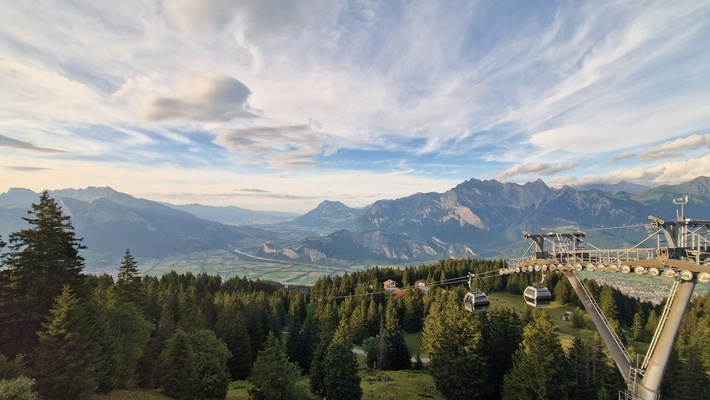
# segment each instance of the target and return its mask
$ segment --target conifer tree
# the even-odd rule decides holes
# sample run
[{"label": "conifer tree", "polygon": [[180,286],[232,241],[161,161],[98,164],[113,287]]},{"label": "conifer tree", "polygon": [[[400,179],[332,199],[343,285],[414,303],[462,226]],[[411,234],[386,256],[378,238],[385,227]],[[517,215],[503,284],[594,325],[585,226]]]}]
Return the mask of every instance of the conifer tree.
[{"label": "conifer tree", "polygon": [[181,290],[178,296],[178,312],[179,318],[177,323],[177,327],[187,332],[206,328],[206,319],[202,311],[195,286],[191,285],[187,289]]},{"label": "conifer tree", "polygon": [[336,400],[359,400],[362,396],[362,390],[360,386],[360,377],[358,371],[356,356],[352,351],[352,343],[349,336],[347,320],[342,320],[340,325],[327,349],[324,361],[325,373],[324,381],[325,393],[327,399]]},{"label": "conifer tree", "polygon": [[158,298],[156,306],[161,308],[157,325],[154,333],[151,337],[142,357],[139,362],[138,371],[141,386],[148,387],[156,387],[159,383],[161,372],[159,367],[161,354],[164,350],[166,345],[166,341],[173,337],[176,329],[177,309],[177,298],[173,292],[175,287],[171,284],[166,288],[164,287],[159,289]]},{"label": "conifer tree", "polygon": [[440,292],[436,299],[431,305],[429,314],[426,319],[421,342],[431,358],[429,366],[437,388],[446,399],[464,399],[489,398],[486,386],[487,376],[482,339],[482,317],[478,314],[472,315],[464,309],[460,298],[453,292]]},{"label": "conifer tree", "polygon": [[397,313],[396,303],[394,299],[389,299],[385,315],[385,319],[382,332],[380,334],[381,342],[381,346],[380,350],[381,358],[378,363],[382,370],[396,370],[407,369],[411,367],[411,355],[407,347],[401,330]]},{"label": "conifer tree", "polygon": [[522,340],[522,333],[523,329],[522,322],[516,312],[508,307],[501,309],[492,309],[485,316],[485,322],[482,331],[483,335],[482,342],[483,350],[482,354],[487,357],[487,368],[488,378],[491,385],[490,390],[490,398],[500,398],[501,386],[505,374],[511,369],[513,361],[513,356],[519,344]]},{"label": "conifer tree", "polygon": [[129,249],[127,248],[118,270],[117,279],[117,288],[120,298],[125,302],[137,302],[141,285],[141,280],[137,263],[134,258]]},{"label": "conifer tree", "polygon": [[289,361],[281,344],[271,331],[265,342],[263,350],[260,351],[254,363],[252,373],[249,379],[253,386],[249,391],[251,398],[255,400],[283,400],[292,399],[297,390],[296,382],[300,375],[299,369],[296,365]]},{"label": "conifer tree", "polygon": [[378,309],[378,306],[374,300],[370,300],[367,310],[367,324],[369,336],[373,336],[379,333],[379,327],[380,319],[381,315]]},{"label": "conifer tree", "polygon": [[358,344],[362,344],[362,341],[369,336],[369,333],[367,325],[367,309],[365,308],[366,304],[364,301],[361,301],[355,308],[349,320],[350,325],[350,329],[352,333],[352,339],[354,343]]},{"label": "conifer tree", "polygon": [[176,399],[220,399],[226,397],[229,380],[229,373],[227,367],[229,352],[225,344],[215,336],[213,332],[208,330],[197,330],[187,333],[178,328],[172,337],[165,343],[165,347],[160,355],[159,364],[160,375],[159,383],[165,393]]},{"label": "conifer tree", "polygon": [[129,249],[127,248],[118,271],[118,282],[125,284],[134,284],[140,282],[140,278],[137,263],[134,258]]},{"label": "conifer tree", "polygon": [[554,287],[554,294],[555,300],[563,304],[567,304],[571,302],[573,290],[570,283],[567,279],[560,279]]},{"label": "conifer tree", "polygon": [[674,400],[697,399],[705,400],[710,398],[710,376],[707,370],[700,361],[698,354],[702,349],[688,349],[686,359],[680,357],[676,348],[674,348],[671,354],[663,380],[661,393],[663,399]]},{"label": "conifer tree", "polygon": [[35,380],[21,375],[20,377],[11,379],[0,379],[0,399],[7,400],[37,400],[37,395],[33,391],[32,387],[34,386]]},{"label": "conifer tree", "polygon": [[598,336],[590,341],[585,341],[578,337],[575,338],[568,352],[568,377],[570,385],[570,394],[572,398],[582,400],[586,399],[593,400],[599,397],[599,393],[605,386],[613,381],[612,376],[616,372],[611,369],[606,355],[602,349],[602,346]]},{"label": "conifer tree", "polygon": [[570,317],[571,321],[573,327],[577,329],[582,329],[584,328],[586,324],[586,320],[583,312],[578,308],[574,308],[572,311],[571,318]]},{"label": "conifer tree", "polygon": [[404,299],[404,312],[402,326],[405,331],[409,333],[419,332],[423,327],[424,305],[418,289],[411,288],[406,291],[406,295]]},{"label": "conifer tree", "polygon": [[654,334],[660,318],[658,314],[654,309],[650,313],[645,326],[646,337],[649,338],[653,337]]},{"label": "conifer tree", "polygon": [[56,299],[55,306],[50,310],[51,318],[43,325],[43,329],[38,333],[39,343],[34,357],[35,363],[33,374],[37,381],[36,387],[42,398],[51,399],[84,399],[93,394],[98,387],[98,380],[97,369],[100,364],[99,354],[101,349],[100,344],[93,340],[93,329],[98,325],[96,316],[93,309],[83,306],[67,285]]},{"label": "conifer tree", "polygon": [[633,339],[636,340],[641,340],[645,338],[645,322],[642,314],[639,310],[634,316],[632,327]]},{"label": "conifer tree", "polygon": [[603,313],[607,320],[612,321],[619,321],[619,313],[618,306],[613,290],[614,289],[610,286],[606,284],[602,286],[600,296],[599,305]]},{"label": "conifer tree", "polygon": [[365,339],[362,344],[362,348],[366,354],[366,365],[371,368],[376,369],[379,353],[379,336],[371,337]]},{"label": "conifer tree", "polygon": [[503,399],[508,400],[533,400],[568,399],[567,388],[566,363],[565,355],[556,332],[556,326],[545,313],[539,311],[534,314],[533,318],[523,331],[523,340],[514,356],[512,370],[504,377],[503,392]]},{"label": "conifer tree", "polygon": [[239,304],[235,294],[226,294],[219,296],[219,308],[217,320],[215,327],[215,332],[218,337],[225,342],[230,353],[230,356],[227,364],[231,375],[233,379],[245,379],[249,376],[253,362],[250,338],[248,333],[246,320],[242,312],[239,308]]},{"label": "conifer tree", "polygon": [[320,340],[314,351],[309,372],[309,382],[311,390],[314,394],[321,395],[325,395],[325,379],[326,375],[325,364],[325,358],[327,354],[327,350],[333,337],[333,334],[326,332],[321,332],[320,336]]},{"label": "conifer tree", "polygon": [[223,399],[227,396],[228,385],[231,380],[227,364],[230,355],[226,344],[215,335],[211,330],[204,329],[188,333],[188,338],[194,354],[196,362],[196,368],[199,384],[199,392],[200,398],[209,399]]},{"label": "conifer tree", "polygon": [[121,304],[105,310],[107,330],[111,334],[106,337],[103,353],[109,358],[108,373],[112,383],[107,389],[120,388],[133,388],[136,384],[137,378],[136,373],[138,362],[143,355],[150,338],[150,335],[154,328],[142,315],[133,304]]},{"label": "conifer tree", "polygon": [[29,353],[36,343],[36,334],[54,302],[55,298],[61,294],[64,284],[77,289],[82,281],[83,258],[78,252],[84,247],[76,237],[69,217],[63,215],[59,204],[44,191],[40,197],[39,203],[32,205],[32,210],[28,211],[29,217],[23,217],[30,227],[11,234],[9,238],[9,252],[5,261],[0,294],[0,318],[3,322],[0,326],[0,353],[10,356]]},{"label": "conifer tree", "polygon": [[184,400],[200,398],[200,385],[197,368],[197,360],[191,345],[187,334],[178,328],[169,340],[166,341],[164,350],[160,353],[159,363],[160,375],[159,384],[163,388],[163,392],[169,396],[179,400],[186,399]]}]

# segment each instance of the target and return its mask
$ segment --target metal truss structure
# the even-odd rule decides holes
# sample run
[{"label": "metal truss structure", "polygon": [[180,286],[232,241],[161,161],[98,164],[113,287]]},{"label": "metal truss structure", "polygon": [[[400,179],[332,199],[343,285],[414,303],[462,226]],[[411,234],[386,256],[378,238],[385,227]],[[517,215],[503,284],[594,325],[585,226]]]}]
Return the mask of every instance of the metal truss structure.
[{"label": "metal truss structure", "polygon": [[[587,235],[583,232],[534,234],[524,233],[524,237],[533,241],[525,255],[508,263],[509,267],[503,268],[499,271],[501,275],[554,271],[564,273],[584,306],[627,384],[627,389],[620,398],[628,399],[657,400],[660,396],[659,389],[672,348],[696,282],[710,283],[710,221],[685,219],[683,206],[688,202],[687,196],[673,201],[682,207],[676,221],[665,221],[650,215],[652,233],[643,241],[629,249],[599,249],[582,240]],[[578,277],[577,272],[582,271],[646,275],[674,280],[664,309],[647,353],[640,366],[632,360],[629,354],[603,314],[599,306]],[[656,238],[654,247],[641,247],[649,242]]]}]

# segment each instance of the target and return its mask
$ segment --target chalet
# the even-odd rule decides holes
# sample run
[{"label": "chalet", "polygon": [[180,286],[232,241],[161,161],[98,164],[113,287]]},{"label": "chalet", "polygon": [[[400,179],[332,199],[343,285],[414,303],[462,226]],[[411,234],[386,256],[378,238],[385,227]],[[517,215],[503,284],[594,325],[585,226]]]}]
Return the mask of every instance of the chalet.
[{"label": "chalet", "polygon": [[417,288],[427,288],[428,286],[428,282],[424,279],[418,279],[417,281],[416,279],[414,286]]},{"label": "chalet", "polygon": [[402,298],[406,296],[406,291],[402,289],[397,289],[392,292],[392,297],[395,298]]},{"label": "chalet", "polygon": [[429,292],[429,288],[428,283],[426,280],[422,279],[417,279],[419,280],[415,281],[414,287],[419,290],[420,294],[423,296],[427,296]]},{"label": "chalet", "polygon": [[383,283],[384,289],[387,291],[394,291],[398,289],[398,283],[390,279],[389,279]]}]

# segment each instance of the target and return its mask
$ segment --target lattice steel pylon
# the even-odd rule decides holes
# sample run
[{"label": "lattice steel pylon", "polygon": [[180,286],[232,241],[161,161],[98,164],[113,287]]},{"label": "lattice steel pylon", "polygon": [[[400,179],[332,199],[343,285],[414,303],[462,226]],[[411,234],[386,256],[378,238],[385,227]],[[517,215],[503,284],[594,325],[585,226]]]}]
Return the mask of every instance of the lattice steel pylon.
[{"label": "lattice steel pylon", "polygon": [[[667,222],[650,215],[651,227],[656,230],[642,242],[628,249],[584,249],[585,232],[536,234],[524,233],[524,237],[532,239],[533,243],[522,258],[510,260],[509,266],[500,270],[502,275],[524,272],[549,271],[560,271],[564,273],[583,304],[628,386],[625,399],[657,400],[660,396],[660,386],[671,351],[696,282],[710,282],[710,221],[686,219],[682,210],[676,221]],[[649,350],[641,367],[633,366],[628,353],[602,313],[600,308],[577,277],[576,272],[583,270],[593,272],[632,273],[659,277],[664,276],[675,280]],[[655,236],[656,247],[640,247]],[[675,204],[686,205],[686,197],[674,200]]]}]

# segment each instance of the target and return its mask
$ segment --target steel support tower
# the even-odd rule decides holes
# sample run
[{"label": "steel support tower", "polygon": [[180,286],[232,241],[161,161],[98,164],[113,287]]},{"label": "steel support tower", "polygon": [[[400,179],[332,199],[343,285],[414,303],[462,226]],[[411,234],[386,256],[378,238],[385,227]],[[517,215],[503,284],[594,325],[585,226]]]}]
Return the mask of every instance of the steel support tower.
[{"label": "steel support tower", "polygon": [[[622,397],[626,399],[656,400],[660,398],[660,386],[672,348],[697,280],[704,283],[710,282],[710,221],[686,219],[681,211],[677,221],[666,222],[650,215],[651,228],[656,230],[647,239],[629,249],[584,249],[585,232],[534,234],[524,233],[524,237],[533,241],[525,256],[511,261],[506,268],[499,270],[502,275],[524,272],[551,271],[563,271],[578,296],[609,351],[612,358],[627,384],[627,390]],[[604,316],[599,306],[578,277],[576,273],[583,270],[592,272],[633,273],[652,276],[672,278],[674,282],[648,351],[640,367],[634,362]],[[658,240],[655,247],[639,247],[654,237]],[[674,200],[675,204],[687,205],[687,197]]]}]

